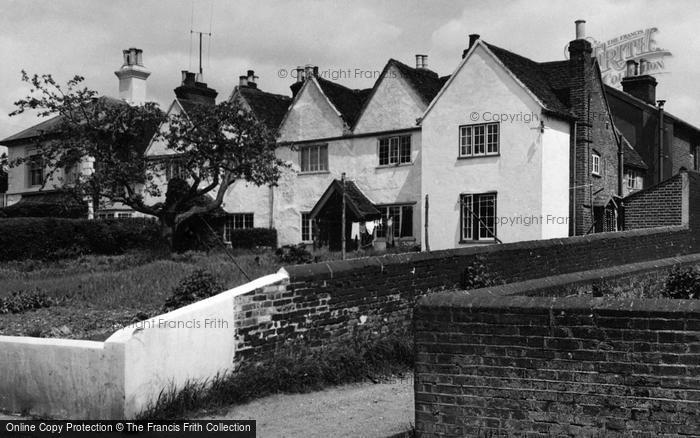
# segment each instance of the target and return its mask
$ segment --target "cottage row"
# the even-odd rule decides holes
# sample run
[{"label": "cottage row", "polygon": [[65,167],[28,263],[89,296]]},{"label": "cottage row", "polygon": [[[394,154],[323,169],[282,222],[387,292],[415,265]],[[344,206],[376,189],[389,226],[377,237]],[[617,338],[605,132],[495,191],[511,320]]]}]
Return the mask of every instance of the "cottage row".
[{"label": "cottage row", "polygon": [[[241,77],[231,96],[278,134],[278,156],[291,164],[275,187],[258,187],[239,180],[229,189],[222,208],[230,215],[224,234],[232,228],[272,227],[278,230],[279,245],[316,241],[338,249],[341,239],[341,192],[346,200],[346,239],[351,240],[359,230],[372,230],[373,241],[443,249],[468,245],[552,238],[620,229],[624,196],[659,183],[684,169],[698,170],[700,130],[664,111],[655,99],[656,80],[645,72],[645,62],[630,61],[621,91],[604,84],[590,43],[585,37],[585,21],[576,21],[576,38],[568,44],[568,60],[536,62],[486,42],[472,34],[452,75],[441,76],[429,69],[426,55],[416,55],[415,68],[390,58],[372,89],[354,90],[323,78],[314,65],[297,69],[290,97],[261,91],[253,70]],[[135,104],[145,102],[147,72],[143,67],[140,50],[129,49],[119,72],[121,98]],[[35,196],[47,196],[51,190],[37,192],[43,182],[42,169],[30,163],[10,170],[7,200],[10,204]],[[183,72],[183,81],[168,112],[186,112],[193,104],[213,104],[217,93],[190,72]],[[0,141],[9,148],[10,157],[31,155],[32,139],[48,127],[40,124]],[[164,145],[152,140],[145,154],[169,162],[162,181],[183,174],[180,162]],[[96,215],[132,215],[127,208],[112,206]]]}]

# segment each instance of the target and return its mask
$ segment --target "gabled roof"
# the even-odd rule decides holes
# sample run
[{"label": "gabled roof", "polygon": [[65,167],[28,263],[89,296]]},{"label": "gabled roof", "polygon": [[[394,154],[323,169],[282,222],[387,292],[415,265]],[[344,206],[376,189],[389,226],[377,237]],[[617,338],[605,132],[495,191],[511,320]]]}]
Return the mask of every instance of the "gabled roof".
[{"label": "gabled roof", "polygon": [[[21,143],[56,131],[61,125],[63,120],[63,116],[57,115],[50,118],[43,120],[37,124],[23,130],[0,141],[0,145],[12,146],[12,144]],[[101,96],[96,100],[108,104],[127,104],[122,100],[107,96]]]},{"label": "gabled roof", "polygon": [[[381,218],[381,213],[369,199],[364,194],[353,181],[345,180],[346,207],[357,221],[367,221]],[[342,199],[343,185],[342,180],[334,179],[313,208],[310,213],[311,218],[317,217],[331,199],[336,197]]]},{"label": "gabled roof", "polygon": [[427,69],[423,69],[413,68],[401,62],[394,59],[390,59],[387,65],[393,65],[397,67],[402,75],[419,95],[421,96],[426,104],[429,104],[449,78],[449,76],[439,77],[434,71]]},{"label": "gabled roof", "polygon": [[365,101],[371,93],[371,89],[352,89],[319,77],[315,78],[323,93],[340,114],[343,119],[349,127],[353,127],[359,116]]},{"label": "gabled roof", "polygon": [[242,87],[238,86],[234,91],[231,97],[233,99],[237,93],[246,103],[252,112],[258,120],[266,125],[271,131],[277,131],[291,103],[291,97],[265,92],[259,89],[251,87]]},{"label": "gabled roof", "polygon": [[[658,112],[658,107],[648,103],[647,102],[621,90],[615,88],[605,84],[605,93],[617,97],[638,108],[649,111]],[[664,111],[664,117],[673,120],[674,124],[678,125],[687,130],[696,136],[700,136],[700,128],[697,127],[675,116],[667,111]]]},{"label": "gabled roof", "polygon": [[568,75],[567,61],[561,61],[550,63],[539,63],[488,43],[484,43],[499,60],[539,99],[546,109],[556,114],[567,116],[573,116],[568,105]]}]

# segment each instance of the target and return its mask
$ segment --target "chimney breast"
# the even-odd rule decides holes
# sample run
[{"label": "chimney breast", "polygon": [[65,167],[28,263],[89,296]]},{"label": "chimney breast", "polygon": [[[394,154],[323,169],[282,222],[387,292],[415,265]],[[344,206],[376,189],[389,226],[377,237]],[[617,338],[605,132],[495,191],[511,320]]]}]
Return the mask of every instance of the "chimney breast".
[{"label": "chimney breast", "polygon": [[119,78],[119,98],[132,105],[140,105],[145,103],[146,99],[146,81],[151,73],[143,66],[142,53],[142,49],[130,48],[123,51],[123,64],[119,70],[115,71],[115,75]]},{"label": "chimney breast", "polygon": [[575,21],[575,25],[576,39],[585,39],[586,35],[585,34],[585,27],[586,21],[580,19]]}]

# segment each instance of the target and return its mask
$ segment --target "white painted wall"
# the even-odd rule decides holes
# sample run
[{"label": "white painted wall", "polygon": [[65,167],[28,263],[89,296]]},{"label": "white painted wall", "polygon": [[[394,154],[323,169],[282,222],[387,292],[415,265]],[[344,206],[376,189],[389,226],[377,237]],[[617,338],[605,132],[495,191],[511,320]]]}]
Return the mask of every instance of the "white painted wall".
[{"label": "white painted wall", "polygon": [[280,128],[279,133],[279,141],[283,142],[304,139],[326,138],[340,136],[344,133],[345,124],[340,115],[330,103],[320,89],[315,80],[310,80],[305,82]]},{"label": "white painted wall", "polygon": [[[541,239],[544,234],[540,218],[543,212],[543,150],[554,150],[558,154],[545,162],[549,168],[564,159],[564,152],[559,153],[559,145],[564,143],[565,131],[560,124],[553,124],[551,136],[540,132],[539,120],[543,118],[539,104],[486,50],[482,45],[478,45],[468,58],[462,69],[457,72],[430,109],[422,123],[422,194],[430,197],[429,220],[430,225],[429,236],[431,249],[444,249],[474,244],[474,242],[460,243],[460,194],[497,192],[497,215],[501,220],[497,227],[497,235],[504,243],[517,241]],[[494,114],[521,115],[519,119],[500,121],[500,156],[458,159],[459,137],[459,126],[494,121]],[[559,192],[548,193],[547,208],[563,195]],[[547,235],[554,238],[559,229],[548,229]],[[558,174],[552,179],[562,182],[565,176]],[[563,188],[569,189],[567,180]]]},{"label": "white painted wall", "polygon": [[38,416],[69,419],[129,419],[148,407],[149,403],[156,400],[161,390],[174,386],[179,389],[187,380],[204,380],[231,369],[235,354],[235,339],[234,298],[260,288],[288,281],[288,275],[283,269],[279,273],[266,276],[199,302],[121,329],[104,342],[43,338],[0,336],[0,411],[23,412]]},{"label": "white painted wall", "polygon": [[23,412],[41,417],[98,419],[123,418],[124,378],[124,357],[115,346],[99,342],[61,339],[0,336],[0,409],[12,412]]},{"label": "white painted wall", "polygon": [[570,178],[570,123],[550,118],[546,120],[542,144],[542,233],[541,238],[545,239],[568,236],[569,230],[569,208],[570,198],[569,194]]}]

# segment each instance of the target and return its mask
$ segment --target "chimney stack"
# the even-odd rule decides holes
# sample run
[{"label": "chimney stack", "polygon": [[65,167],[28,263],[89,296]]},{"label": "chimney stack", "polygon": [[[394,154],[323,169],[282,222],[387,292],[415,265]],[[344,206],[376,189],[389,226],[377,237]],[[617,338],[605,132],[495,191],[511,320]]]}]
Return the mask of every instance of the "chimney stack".
[{"label": "chimney stack", "polygon": [[648,70],[648,62],[641,58],[637,69],[637,62],[631,61],[627,61],[627,76],[622,79],[621,83],[623,91],[646,102],[651,105],[656,105],[656,91],[657,81],[653,76],[646,74]]},{"label": "chimney stack", "polygon": [[198,74],[187,71],[182,71],[182,84],[174,90],[177,98],[181,100],[185,100],[194,103],[214,105],[215,103],[215,99],[218,94],[215,90],[208,87],[206,83],[198,81]]},{"label": "chimney stack", "polygon": [[428,66],[427,61],[428,56],[426,55],[417,54],[415,55],[416,61],[416,69],[427,69]]},{"label": "chimney stack", "polygon": [[305,73],[304,75],[305,70],[303,66],[297,66],[295,70],[296,74],[296,82],[301,83],[299,82],[303,82],[305,78]]},{"label": "chimney stack", "polygon": [[143,66],[142,49],[130,48],[123,51],[123,64],[119,70],[115,71],[115,75],[119,78],[119,98],[132,105],[143,105],[146,101],[146,81],[151,73]]},{"label": "chimney stack", "polygon": [[575,21],[575,24],[576,40],[586,39],[585,31],[585,27],[586,21],[581,19]]},{"label": "chimney stack", "polygon": [[259,77],[254,74],[254,70],[248,70],[247,73],[247,86],[251,88],[257,88],[257,79],[259,79]]},{"label": "chimney stack", "polygon": [[246,75],[242,75],[240,76],[239,77],[239,87],[247,87],[248,85],[248,78]]},{"label": "chimney stack", "polygon": [[468,46],[464,51],[463,49],[462,58],[464,58],[468,52],[480,38],[480,34],[470,34],[469,37],[469,41]]}]

